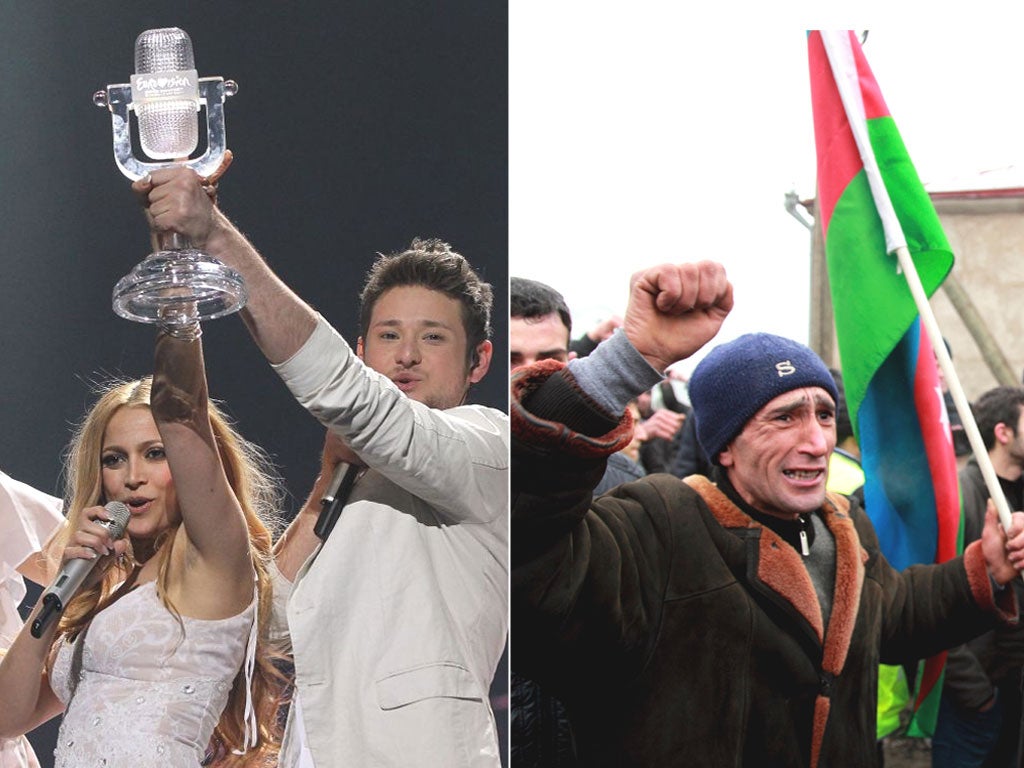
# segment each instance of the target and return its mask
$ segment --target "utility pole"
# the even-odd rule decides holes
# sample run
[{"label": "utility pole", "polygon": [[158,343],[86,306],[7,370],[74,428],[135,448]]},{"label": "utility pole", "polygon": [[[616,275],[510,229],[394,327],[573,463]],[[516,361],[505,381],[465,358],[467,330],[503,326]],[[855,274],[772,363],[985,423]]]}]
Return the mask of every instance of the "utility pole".
[{"label": "utility pole", "polygon": [[808,230],[811,236],[810,261],[810,312],[809,345],[829,367],[839,367],[835,356],[834,323],[831,298],[824,249],[823,235],[821,229],[820,216],[814,215],[813,220],[807,219],[798,208],[801,204],[795,191],[786,192],[785,209]]}]

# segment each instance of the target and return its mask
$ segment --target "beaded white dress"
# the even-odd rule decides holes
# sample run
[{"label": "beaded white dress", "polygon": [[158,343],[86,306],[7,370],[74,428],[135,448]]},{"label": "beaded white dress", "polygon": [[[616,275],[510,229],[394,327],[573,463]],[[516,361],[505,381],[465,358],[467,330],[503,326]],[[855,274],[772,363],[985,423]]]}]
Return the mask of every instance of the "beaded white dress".
[{"label": "beaded white dress", "polygon": [[255,600],[240,614],[223,620],[204,620],[173,616],[159,599],[153,580],[138,586],[97,615],[85,635],[78,684],[72,697],[70,679],[75,643],[61,642],[49,683],[66,706],[55,752],[55,768],[141,768],[150,766],[193,767],[201,763],[213,731],[226,704],[235,677],[245,662],[246,683],[250,685],[256,633]]}]

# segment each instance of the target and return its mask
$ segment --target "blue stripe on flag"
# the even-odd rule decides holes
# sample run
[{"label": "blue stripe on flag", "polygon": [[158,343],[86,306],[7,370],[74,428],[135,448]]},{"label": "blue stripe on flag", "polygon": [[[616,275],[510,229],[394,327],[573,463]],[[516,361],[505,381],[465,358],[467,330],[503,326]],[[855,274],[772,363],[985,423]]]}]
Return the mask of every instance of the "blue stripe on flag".
[{"label": "blue stripe on flag", "polygon": [[938,535],[935,494],[922,435],[921,425],[914,401],[914,384],[920,336],[920,320],[916,320],[872,378],[858,414],[859,440],[865,471],[865,509],[875,527],[881,548],[892,566],[900,571],[916,563],[934,562]]}]

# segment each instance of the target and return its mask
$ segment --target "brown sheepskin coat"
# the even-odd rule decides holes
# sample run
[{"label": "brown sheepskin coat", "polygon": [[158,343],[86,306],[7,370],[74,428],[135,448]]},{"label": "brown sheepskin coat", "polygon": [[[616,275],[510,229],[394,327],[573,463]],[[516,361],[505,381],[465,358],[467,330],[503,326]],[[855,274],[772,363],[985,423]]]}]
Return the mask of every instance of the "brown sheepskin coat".
[{"label": "brown sheepskin coat", "polygon": [[[915,566],[899,574],[882,557],[871,522],[855,502],[831,493],[820,513],[836,541],[835,588],[827,627],[808,573],[797,550],[743,512],[707,479],[652,475],[592,500],[590,492],[603,472],[604,457],[624,444],[632,428],[627,415],[617,424],[576,389],[571,375],[550,364],[528,369],[513,378],[512,666],[561,698],[570,713],[581,764],[588,767],[749,766],[877,766],[875,722],[878,662],[899,663],[925,657],[991,628],[998,619],[1016,620],[1016,602],[1008,589],[995,600],[980,548],[976,543],[960,558],[938,566]],[[562,423],[536,414],[569,414]],[[539,389],[552,372],[562,381]]]}]

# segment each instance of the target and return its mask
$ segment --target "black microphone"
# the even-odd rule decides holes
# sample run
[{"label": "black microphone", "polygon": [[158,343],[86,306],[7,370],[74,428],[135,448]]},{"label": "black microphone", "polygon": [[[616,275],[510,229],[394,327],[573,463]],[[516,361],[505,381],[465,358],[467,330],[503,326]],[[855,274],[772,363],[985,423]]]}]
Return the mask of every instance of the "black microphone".
[{"label": "black microphone", "polygon": [[[42,595],[43,607],[31,626],[31,635],[39,639],[49,623],[63,612],[66,606],[95,566],[99,558],[91,559],[74,558],[66,562],[52,584]],[[96,521],[108,529],[112,538],[116,540],[122,537],[130,517],[129,507],[121,502],[112,501],[103,506],[110,520],[106,521]]]},{"label": "black microphone", "polygon": [[179,27],[146,30],[138,36],[135,46],[135,73],[131,80],[133,105],[138,121],[140,147],[146,155],[155,160],[187,158],[195,149],[198,143],[198,115],[200,107],[197,75],[191,38]]},{"label": "black microphone", "polygon": [[322,541],[326,541],[339,517],[343,508],[347,502],[355,482],[363,468],[346,462],[341,462],[335,469],[329,486],[321,501],[321,510],[314,528],[314,532]]}]

